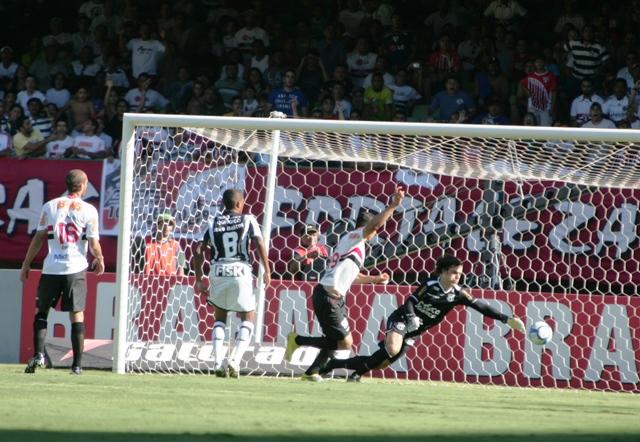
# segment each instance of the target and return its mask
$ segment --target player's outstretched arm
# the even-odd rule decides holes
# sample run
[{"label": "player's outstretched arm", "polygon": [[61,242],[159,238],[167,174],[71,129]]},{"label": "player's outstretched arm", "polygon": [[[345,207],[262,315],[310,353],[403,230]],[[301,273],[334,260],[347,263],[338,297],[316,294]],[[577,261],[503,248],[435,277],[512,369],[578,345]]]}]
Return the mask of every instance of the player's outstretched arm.
[{"label": "player's outstretched arm", "polygon": [[372,218],[366,226],[364,227],[363,236],[367,241],[373,238],[377,232],[392,215],[394,211],[400,204],[404,196],[405,192],[402,187],[397,187],[388,206],[381,212]]},{"label": "player's outstretched arm", "polygon": [[468,289],[464,288],[461,291],[465,299],[465,305],[467,305],[484,315],[507,324],[513,329],[518,331],[524,333],[525,329],[524,324],[518,317],[510,317],[500,312],[486,303],[478,300],[472,297]]},{"label": "player's outstretched arm", "polygon": [[390,274],[384,273],[377,275],[367,275],[361,272],[354,281],[354,284],[387,284],[390,279]]},{"label": "player's outstretched arm", "polygon": [[47,234],[47,230],[38,230],[32,239],[27,252],[21,268],[20,277],[21,282],[25,283],[28,277],[29,272],[31,264],[33,260],[39,251],[46,238]]},{"label": "player's outstretched arm", "polygon": [[99,275],[103,274],[105,269],[104,258],[98,238],[88,238],[89,249],[94,258],[92,262],[91,269],[93,269],[96,275]]}]

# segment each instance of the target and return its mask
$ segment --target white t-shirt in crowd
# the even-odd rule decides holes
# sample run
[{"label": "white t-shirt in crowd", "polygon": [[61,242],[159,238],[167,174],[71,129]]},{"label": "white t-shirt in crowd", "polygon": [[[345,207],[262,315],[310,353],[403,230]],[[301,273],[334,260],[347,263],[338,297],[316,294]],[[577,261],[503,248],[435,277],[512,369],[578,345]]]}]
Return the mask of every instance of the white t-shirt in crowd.
[{"label": "white t-shirt in crowd", "polygon": [[146,73],[150,75],[156,75],[158,62],[160,58],[165,52],[165,46],[160,42],[156,40],[131,39],[127,44],[127,49],[132,52],[132,73],[135,79],[142,73]]},{"label": "white t-shirt in crowd", "polygon": [[[75,138],[75,147],[83,150],[89,153],[98,153],[106,150],[106,146],[104,141],[96,135],[89,136],[85,135],[80,135]],[[89,159],[89,157],[81,154],[77,157],[82,158]]]},{"label": "white t-shirt in crowd", "polygon": [[51,141],[45,146],[47,150],[45,154],[47,158],[63,158],[65,151],[69,148],[74,146],[75,142],[73,138],[67,135],[64,139]]},{"label": "white t-shirt in crowd", "polygon": [[52,103],[56,105],[60,109],[70,101],[71,95],[69,89],[59,89],[51,88],[46,91],[45,99],[47,103]]}]

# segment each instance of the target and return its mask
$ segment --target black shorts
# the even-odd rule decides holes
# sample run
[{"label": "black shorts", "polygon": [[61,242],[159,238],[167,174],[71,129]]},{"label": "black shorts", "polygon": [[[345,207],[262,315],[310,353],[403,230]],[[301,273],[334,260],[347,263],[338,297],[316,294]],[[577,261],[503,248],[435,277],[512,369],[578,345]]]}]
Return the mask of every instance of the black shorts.
[{"label": "black shorts", "polygon": [[[415,337],[419,336],[422,332],[420,329],[412,332],[407,332],[407,319],[405,314],[400,310],[396,310],[388,317],[385,334],[392,331],[401,335],[403,339],[402,346],[400,352],[392,358],[390,359],[390,363],[392,363],[404,356],[410,347],[412,347],[414,343]],[[379,343],[380,348],[384,348],[385,344],[384,340]]]},{"label": "black shorts", "polygon": [[54,307],[61,298],[61,306],[60,311],[84,311],[86,302],[86,292],[87,294],[85,271],[77,273],[64,275],[41,274],[37,291],[36,306],[39,311],[48,311],[49,308]]},{"label": "black shorts", "polygon": [[345,338],[350,332],[347,316],[347,311],[344,298],[337,299],[329,295],[321,284],[317,284],[314,289],[312,297],[314,312],[319,322],[324,335],[332,339],[341,340]]}]

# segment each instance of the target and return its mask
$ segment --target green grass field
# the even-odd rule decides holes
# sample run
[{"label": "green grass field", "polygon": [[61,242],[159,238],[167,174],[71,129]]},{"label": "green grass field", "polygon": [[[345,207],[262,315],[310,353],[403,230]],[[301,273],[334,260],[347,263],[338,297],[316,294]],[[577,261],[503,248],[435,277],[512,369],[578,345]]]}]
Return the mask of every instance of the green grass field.
[{"label": "green grass field", "polygon": [[200,375],[120,375],[99,371],[87,371],[80,377],[70,375],[67,370],[40,370],[34,375],[23,374],[23,365],[0,365],[0,441],[212,441],[369,441],[535,441],[640,441],[640,395],[561,390],[505,388],[441,383],[366,380],[360,384],[348,384],[340,379],[313,385],[296,379],[257,378],[223,379]]}]

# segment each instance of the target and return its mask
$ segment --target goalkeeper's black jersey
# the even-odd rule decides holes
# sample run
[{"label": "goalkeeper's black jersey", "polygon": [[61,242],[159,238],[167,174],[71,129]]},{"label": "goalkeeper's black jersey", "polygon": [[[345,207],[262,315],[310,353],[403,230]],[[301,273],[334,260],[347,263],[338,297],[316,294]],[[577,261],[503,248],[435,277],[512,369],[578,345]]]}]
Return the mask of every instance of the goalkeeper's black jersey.
[{"label": "goalkeeper's black jersey", "polygon": [[456,285],[445,293],[437,277],[427,279],[413,294],[412,293],[401,308],[406,316],[410,316],[414,314],[422,319],[423,324],[420,328],[421,332],[440,323],[448,313],[457,305],[461,305],[474,306],[475,299],[462,293],[460,285]]}]

